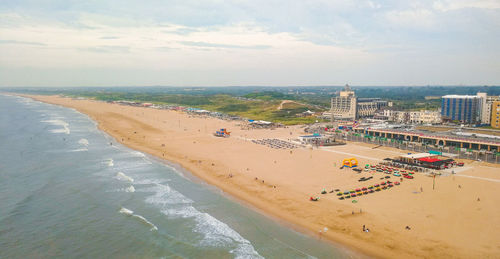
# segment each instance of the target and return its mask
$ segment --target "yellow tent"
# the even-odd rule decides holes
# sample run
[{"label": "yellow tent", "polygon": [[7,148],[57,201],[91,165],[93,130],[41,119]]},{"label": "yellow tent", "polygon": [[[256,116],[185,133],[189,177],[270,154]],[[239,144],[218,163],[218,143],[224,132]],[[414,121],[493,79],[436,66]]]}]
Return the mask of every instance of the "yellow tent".
[{"label": "yellow tent", "polygon": [[343,163],[343,166],[352,168],[353,167],[357,167],[358,163],[357,159],[355,158],[347,158],[349,159],[344,159],[342,165]]}]

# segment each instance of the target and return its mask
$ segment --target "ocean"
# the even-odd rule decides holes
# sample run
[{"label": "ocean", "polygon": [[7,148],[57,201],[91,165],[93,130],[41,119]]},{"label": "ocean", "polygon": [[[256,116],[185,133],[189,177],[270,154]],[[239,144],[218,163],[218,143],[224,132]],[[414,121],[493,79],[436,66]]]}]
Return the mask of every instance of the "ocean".
[{"label": "ocean", "polygon": [[74,110],[14,96],[0,95],[0,258],[347,258],[353,256],[350,251],[302,234],[239,203],[216,188],[207,184],[176,166],[123,146],[107,135],[97,129],[97,125],[89,117]]}]

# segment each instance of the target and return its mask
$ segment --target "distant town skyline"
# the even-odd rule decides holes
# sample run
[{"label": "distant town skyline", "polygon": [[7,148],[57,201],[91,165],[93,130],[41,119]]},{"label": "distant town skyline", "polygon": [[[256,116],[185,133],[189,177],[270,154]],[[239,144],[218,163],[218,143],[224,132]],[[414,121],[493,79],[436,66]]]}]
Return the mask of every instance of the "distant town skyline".
[{"label": "distant town skyline", "polygon": [[134,1],[130,0],[88,1],[42,1],[14,0],[0,2],[0,86],[150,86],[154,85],[175,86],[239,86],[252,85],[275,86],[342,85],[366,86],[425,85],[500,85],[500,0],[481,0],[371,1],[367,0],[349,1],[332,0],[304,1]]}]

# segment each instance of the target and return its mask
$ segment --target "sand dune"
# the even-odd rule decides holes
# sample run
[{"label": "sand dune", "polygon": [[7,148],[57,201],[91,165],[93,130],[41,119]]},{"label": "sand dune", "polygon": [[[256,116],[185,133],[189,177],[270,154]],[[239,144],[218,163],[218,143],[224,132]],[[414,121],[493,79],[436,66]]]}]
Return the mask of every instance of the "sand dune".
[{"label": "sand dune", "polygon": [[[419,174],[412,180],[405,179],[401,185],[385,191],[357,198],[357,204],[347,200],[338,200],[334,193],[324,195],[320,194],[322,188],[347,190],[380,182],[381,173],[377,173],[371,182],[358,183],[357,178],[371,174],[366,171],[360,174],[348,169],[338,169],[342,159],[355,155],[361,164],[374,163],[386,157],[393,157],[402,151],[388,148],[373,149],[369,146],[350,143],[348,145],[316,149],[304,148],[289,150],[274,149],[253,143],[250,139],[279,138],[285,140],[304,134],[299,126],[272,130],[242,130],[238,123],[209,118],[192,117],[180,112],[131,107],[86,100],[75,100],[53,96],[32,96],[33,99],[74,108],[88,115],[98,122],[100,128],[127,146],[180,164],[192,173],[261,211],[290,223],[298,229],[319,237],[318,231],[327,227],[328,231],[320,237],[353,248],[363,254],[376,257],[407,258],[500,258],[500,194],[500,167],[483,163],[466,163],[467,168],[455,176],[437,177],[435,190],[432,190],[432,178]],[[220,128],[228,128],[232,133],[230,138],[216,138],[211,133]],[[310,195],[322,198],[317,202],[309,201]],[[361,232],[363,224],[370,228],[370,233]],[[404,226],[410,226],[412,230],[406,230]]]}]

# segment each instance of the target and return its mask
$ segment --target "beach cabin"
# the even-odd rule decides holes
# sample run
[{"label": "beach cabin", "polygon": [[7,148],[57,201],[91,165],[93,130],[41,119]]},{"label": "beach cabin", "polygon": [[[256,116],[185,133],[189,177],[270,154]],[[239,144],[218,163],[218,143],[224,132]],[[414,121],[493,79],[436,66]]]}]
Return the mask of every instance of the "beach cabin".
[{"label": "beach cabin", "polygon": [[306,144],[314,144],[326,139],[326,137],[317,133],[313,133],[315,134],[309,135],[299,136],[298,138],[301,143]]},{"label": "beach cabin", "polygon": [[[415,165],[433,169],[444,169],[447,165],[452,163],[454,159],[452,159],[438,155],[436,151],[431,153],[422,153],[410,154],[398,157],[396,160],[411,165]],[[441,152],[438,153],[441,154]]]}]

